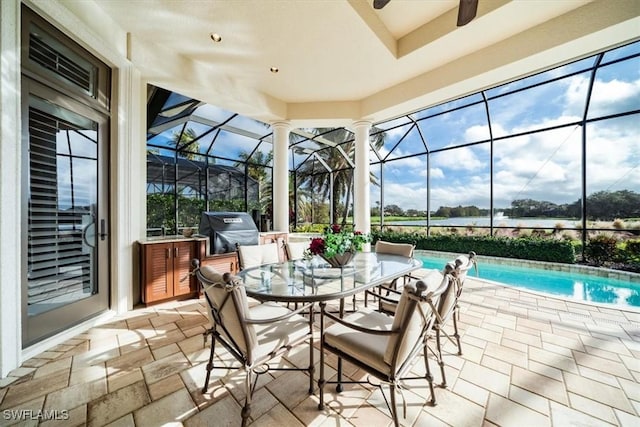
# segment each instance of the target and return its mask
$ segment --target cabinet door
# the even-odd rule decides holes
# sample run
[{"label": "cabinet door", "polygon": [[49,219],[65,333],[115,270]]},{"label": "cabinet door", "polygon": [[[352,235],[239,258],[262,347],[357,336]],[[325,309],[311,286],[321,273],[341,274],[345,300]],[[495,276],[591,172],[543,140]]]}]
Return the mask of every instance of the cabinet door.
[{"label": "cabinet door", "polygon": [[185,242],[178,242],[174,243],[173,252],[173,281],[174,279],[173,290],[174,296],[183,295],[196,291],[192,285],[194,281],[193,277],[189,275],[191,268],[191,262],[195,255],[194,243],[190,241]]},{"label": "cabinet door", "polygon": [[144,266],[143,291],[144,302],[147,303],[172,297],[173,295],[173,258],[172,249],[173,245],[170,243],[157,243],[159,244],[145,245],[143,256]]},{"label": "cabinet door", "polygon": [[231,252],[231,253],[212,255],[201,259],[201,266],[208,266],[212,267],[221,273],[229,272],[233,274],[238,273],[238,263],[237,252]]}]

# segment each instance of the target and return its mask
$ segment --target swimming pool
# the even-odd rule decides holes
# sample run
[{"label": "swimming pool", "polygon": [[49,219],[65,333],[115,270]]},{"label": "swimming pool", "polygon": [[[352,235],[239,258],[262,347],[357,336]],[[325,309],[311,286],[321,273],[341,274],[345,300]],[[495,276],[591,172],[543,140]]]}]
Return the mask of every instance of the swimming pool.
[{"label": "swimming pool", "polygon": [[[562,271],[509,264],[498,263],[487,257],[479,257],[478,268],[478,277],[484,279],[534,291],[586,302],[610,304],[620,307],[640,308],[640,282],[629,280],[605,277],[584,273]],[[442,269],[445,262],[456,256],[451,254],[447,257],[431,252],[416,251],[416,257],[422,261],[424,268]],[[475,277],[475,271],[470,270],[469,277]]]}]

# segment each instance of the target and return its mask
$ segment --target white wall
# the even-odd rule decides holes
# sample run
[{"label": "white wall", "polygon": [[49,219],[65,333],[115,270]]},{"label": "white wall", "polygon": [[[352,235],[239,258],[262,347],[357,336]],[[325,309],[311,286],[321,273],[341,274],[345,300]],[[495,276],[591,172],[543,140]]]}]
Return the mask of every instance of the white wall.
[{"label": "white wall", "polygon": [[19,32],[20,30],[19,1],[0,1],[0,50],[1,54],[0,69],[0,284],[0,377],[6,376],[10,370],[15,368],[20,361],[19,338],[21,334],[21,323],[20,304],[15,303],[21,299],[20,280],[20,255],[21,235],[16,231],[21,229],[20,194],[21,194],[20,177],[20,48]]}]

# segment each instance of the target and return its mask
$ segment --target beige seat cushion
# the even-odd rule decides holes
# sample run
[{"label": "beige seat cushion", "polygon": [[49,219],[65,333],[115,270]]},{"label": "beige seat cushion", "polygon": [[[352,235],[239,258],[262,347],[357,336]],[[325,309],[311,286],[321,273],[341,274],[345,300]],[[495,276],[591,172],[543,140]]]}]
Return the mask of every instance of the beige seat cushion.
[{"label": "beige seat cushion", "polygon": [[285,244],[287,256],[289,260],[294,260],[303,259],[305,250],[309,247],[309,242],[289,242]]},{"label": "beige seat cushion", "polygon": [[239,246],[238,252],[240,264],[243,269],[255,267],[266,264],[279,263],[278,248],[278,243],[268,243],[270,244],[258,245],[245,245]]},{"label": "beige seat cushion", "polygon": [[[412,277],[419,278],[421,280],[427,285],[427,292],[435,290],[441,283],[443,276],[441,272],[437,270],[433,269],[431,270],[425,270],[423,276],[414,276],[412,273]],[[387,297],[394,301],[389,301],[384,299],[380,299],[380,309],[388,313],[395,313],[398,302],[400,295],[395,293],[390,293]],[[412,278],[412,281],[409,283],[414,283],[416,279]]]},{"label": "beige seat cushion", "polygon": [[461,255],[456,258],[455,262],[458,266],[457,269],[458,273],[458,277],[460,284],[464,284],[468,272],[476,263],[466,255]]},{"label": "beige seat cushion", "polygon": [[211,302],[218,310],[224,326],[228,334],[223,329],[218,330],[228,339],[233,339],[237,344],[241,352],[247,353],[249,349],[255,346],[257,342],[257,338],[253,326],[244,324],[243,319],[247,317],[249,312],[249,307],[247,297],[243,286],[237,286],[231,289],[226,289],[224,285],[214,284],[205,287],[204,291]]},{"label": "beige seat cushion", "polygon": [[[375,245],[375,253],[380,254],[399,255],[401,256],[412,257],[414,251],[415,245],[410,244],[406,243],[396,243],[378,240]],[[399,279],[394,279],[394,280],[385,282],[381,284],[381,286],[395,289],[397,287],[396,284]]]},{"label": "beige seat cushion", "polygon": [[[384,361],[384,355],[389,342],[389,336],[366,334],[356,331],[337,323],[332,325],[325,330],[324,338],[326,343],[334,347],[372,367],[386,375],[390,375],[390,365]],[[390,330],[393,320],[394,319],[384,314],[364,309],[362,309],[357,312],[344,318],[347,322],[372,329],[386,330]]]},{"label": "beige seat cushion", "polygon": [[[228,340],[235,342],[242,353],[246,355],[249,366],[269,359],[270,355],[282,347],[292,345],[306,338],[310,330],[308,320],[299,315],[295,315],[285,320],[267,324],[249,324],[244,320],[249,319],[257,320],[273,318],[289,314],[290,310],[275,303],[250,304],[243,286],[237,286],[226,289],[222,274],[210,267],[202,267],[201,272],[203,276],[215,284],[206,286],[204,290],[213,305],[219,309],[224,327],[217,330]],[[214,321],[209,310],[210,319],[213,325]]]},{"label": "beige seat cushion", "polygon": [[411,244],[405,243],[397,243],[389,242],[378,240],[375,245],[375,252],[378,253],[384,254],[399,255],[408,257],[412,257],[415,246]]},{"label": "beige seat cushion", "polygon": [[202,266],[200,269],[201,274],[208,280],[214,283],[220,283],[220,284],[224,283],[223,276],[224,275],[214,268],[210,266]]},{"label": "beige seat cushion", "polygon": [[[420,335],[422,323],[422,317],[419,311],[415,309],[415,303],[408,298],[408,292],[415,292],[415,287],[410,283],[404,287],[398,303],[393,317],[392,330],[400,330],[404,324],[403,337],[398,336],[394,336],[390,338],[384,353],[383,359],[387,364],[391,365],[397,352],[398,354],[396,359],[398,364],[402,364],[408,355],[413,345]],[[398,348],[396,349],[398,339],[403,339]]]},{"label": "beige seat cushion", "polygon": [[[290,346],[307,338],[310,331],[309,320],[299,315],[294,315],[287,319],[273,323],[252,325],[257,337],[257,345],[253,350],[251,357],[254,365],[270,358],[270,355],[279,349],[284,346]],[[259,319],[272,318],[285,315],[290,312],[290,310],[275,303],[268,302],[251,308],[248,314],[250,319]]]}]

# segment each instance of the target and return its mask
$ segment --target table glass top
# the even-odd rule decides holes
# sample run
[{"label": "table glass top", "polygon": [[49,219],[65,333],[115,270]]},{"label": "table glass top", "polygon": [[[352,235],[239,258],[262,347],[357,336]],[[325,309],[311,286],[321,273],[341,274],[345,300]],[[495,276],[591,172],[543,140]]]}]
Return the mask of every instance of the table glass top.
[{"label": "table glass top", "polygon": [[290,301],[319,301],[343,298],[409,273],[421,267],[422,263],[416,259],[402,256],[385,254],[377,254],[373,252],[358,252],[350,264],[342,268],[332,268],[325,261],[318,257],[314,257],[311,261],[299,260],[273,264],[269,264],[243,270],[238,275],[242,280],[248,295],[261,300]]}]

